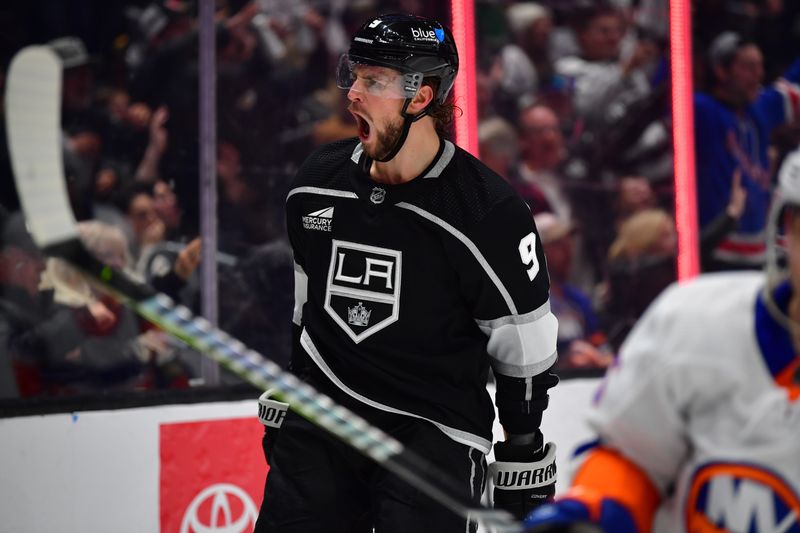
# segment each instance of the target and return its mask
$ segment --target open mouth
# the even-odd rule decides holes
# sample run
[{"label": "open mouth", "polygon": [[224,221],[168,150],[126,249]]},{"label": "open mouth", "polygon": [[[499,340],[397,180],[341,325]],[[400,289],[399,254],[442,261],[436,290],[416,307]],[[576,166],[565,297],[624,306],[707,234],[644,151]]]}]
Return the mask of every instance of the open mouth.
[{"label": "open mouth", "polygon": [[371,128],[369,122],[365,119],[359,115],[351,111],[351,113],[354,117],[357,123],[359,140],[363,142],[368,139],[370,132]]}]

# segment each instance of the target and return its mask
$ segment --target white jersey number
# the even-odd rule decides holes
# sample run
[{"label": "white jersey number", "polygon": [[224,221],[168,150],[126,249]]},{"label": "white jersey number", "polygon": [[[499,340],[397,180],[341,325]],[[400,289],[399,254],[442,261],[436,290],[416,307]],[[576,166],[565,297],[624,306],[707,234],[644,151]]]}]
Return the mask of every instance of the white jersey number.
[{"label": "white jersey number", "polygon": [[537,258],[535,249],[536,237],[535,233],[532,232],[521,239],[518,247],[521,259],[524,265],[529,266],[527,270],[528,276],[531,281],[534,280],[540,269],[538,258]]}]

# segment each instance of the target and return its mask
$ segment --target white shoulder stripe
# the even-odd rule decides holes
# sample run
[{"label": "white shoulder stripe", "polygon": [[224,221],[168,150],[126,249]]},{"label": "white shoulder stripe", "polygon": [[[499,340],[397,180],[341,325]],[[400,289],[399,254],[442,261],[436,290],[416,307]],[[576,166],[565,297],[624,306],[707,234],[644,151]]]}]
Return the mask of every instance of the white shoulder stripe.
[{"label": "white shoulder stripe", "polygon": [[295,262],[294,265],[294,300],[293,323],[300,326],[302,321],[302,313],[303,307],[307,300],[307,292],[308,278],[302,267]]},{"label": "white shoulder stripe", "polygon": [[458,239],[467,247],[497,288],[509,309],[510,314],[515,315],[518,313],[510,294],[499,278],[475,244],[465,235],[454,227],[435,215],[418,207],[406,202],[400,202],[396,206],[409,210],[438,225],[450,233]]},{"label": "white shoulder stripe", "polygon": [[[558,320],[549,310],[549,304],[547,312],[534,319],[521,322],[498,320],[478,323],[479,327],[488,337],[487,350],[493,367],[498,373],[514,377],[526,377],[538,374],[550,366],[555,362],[558,331]],[[533,315],[542,308],[522,316]]]},{"label": "white shoulder stripe", "polygon": [[356,193],[350,191],[346,191],[316,187],[308,186],[302,186],[293,189],[287,194],[287,199],[296,194],[304,193],[346,198],[358,199]]}]

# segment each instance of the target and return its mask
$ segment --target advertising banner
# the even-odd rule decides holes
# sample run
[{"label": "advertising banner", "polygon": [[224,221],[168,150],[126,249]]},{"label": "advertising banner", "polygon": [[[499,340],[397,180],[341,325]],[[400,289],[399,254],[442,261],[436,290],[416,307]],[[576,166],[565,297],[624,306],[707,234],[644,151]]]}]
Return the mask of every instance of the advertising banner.
[{"label": "advertising banner", "polygon": [[258,444],[263,434],[263,427],[255,417],[233,419],[161,424],[159,430],[160,480],[159,512],[161,533],[202,533],[222,532],[231,533],[252,533],[262,500],[266,468],[265,460]]}]

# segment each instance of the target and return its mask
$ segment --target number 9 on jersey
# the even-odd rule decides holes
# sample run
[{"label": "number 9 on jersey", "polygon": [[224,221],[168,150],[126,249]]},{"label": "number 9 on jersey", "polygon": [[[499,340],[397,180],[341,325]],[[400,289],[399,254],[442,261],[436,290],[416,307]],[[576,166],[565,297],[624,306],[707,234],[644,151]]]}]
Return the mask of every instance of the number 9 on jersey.
[{"label": "number 9 on jersey", "polygon": [[521,259],[524,265],[528,266],[527,272],[530,280],[534,280],[540,269],[540,265],[537,257],[535,248],[536,240],[536,236],[534,232],[531,232],[521,239],[518,247]]}]

